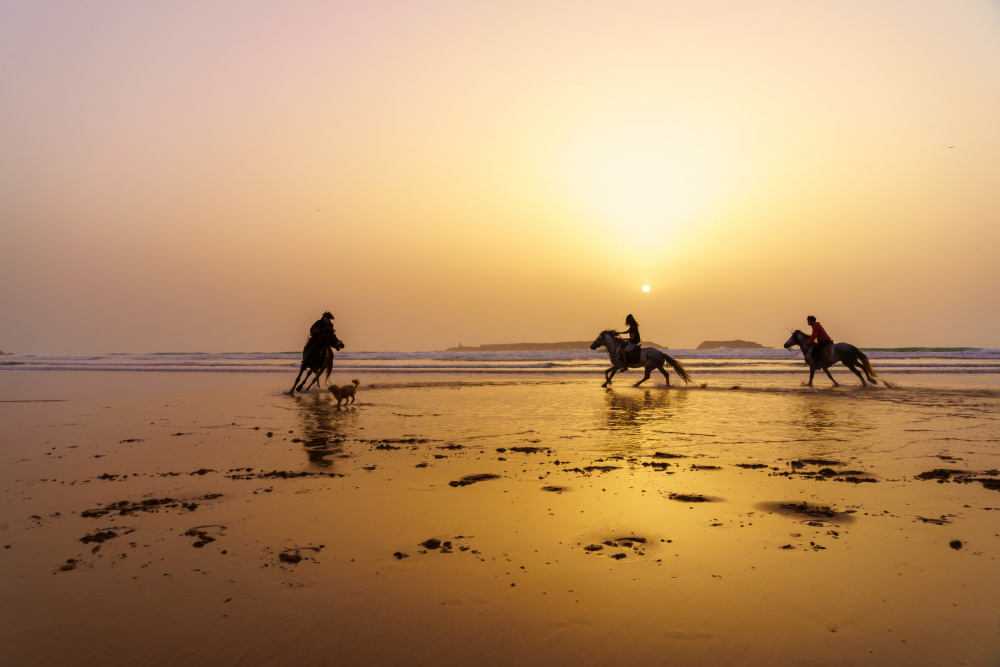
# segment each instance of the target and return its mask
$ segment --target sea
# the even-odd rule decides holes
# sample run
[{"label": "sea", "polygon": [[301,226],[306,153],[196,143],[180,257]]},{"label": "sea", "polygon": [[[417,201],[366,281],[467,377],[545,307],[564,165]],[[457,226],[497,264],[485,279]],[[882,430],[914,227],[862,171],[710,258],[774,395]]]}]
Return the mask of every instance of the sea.
[{"label": "sea", "polygon": [[[609,365],[608,355],[601,350],[562,350],[558,351],[434,351],[426,352],[376,351],[371,352],[343,351],[335,353],[334,370],[339,375],[387,374],[538,375],[557,377],[600,375]],[[202,373],[296,373],[300,362],[299,352],[161,352],[144,354],[116,353],[92,355],[26,355],[6,354],[0,357],[0,370],[39,371],[92,371]],[[873,365],[881,376],[897,378],[916,375],[958,379],[980,378],[976,384],[1000,384],[1000,349],[976,348],[927,348],[865,349]],[[808,371],[799,350],[763,349],[667,350],[696,380],[699,375],[775,376],[800,375]],[[849,375],[839,364],[833,368]],[[633,370],[628,377],[638,375]]]}]

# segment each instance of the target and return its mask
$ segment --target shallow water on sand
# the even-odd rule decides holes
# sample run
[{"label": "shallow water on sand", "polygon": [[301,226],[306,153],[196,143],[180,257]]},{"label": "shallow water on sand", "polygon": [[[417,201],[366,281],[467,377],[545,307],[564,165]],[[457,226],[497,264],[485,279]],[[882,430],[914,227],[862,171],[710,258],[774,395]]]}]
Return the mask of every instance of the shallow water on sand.
[{"label": "shallow water on sand", "polygon": [[809,389],[787,383],[718,376],[688,388],[630,387],[623,381],[607,392],[591,379],[374,376],[361,385],[355,404],[338,408],[327,391],[285,396],[272,376],[5,372],[0,378],[0,416],[6,428],[0,471],[0,558],[8,575],[0,586],[0,662],[12,664],[599,664],[622,658],[661,664],[995,664],[1000,649],[997,515],[1000,497],[988,481],[997,478],[1000,394],[996,388],[936,386],[934,381],[893,388]]}]

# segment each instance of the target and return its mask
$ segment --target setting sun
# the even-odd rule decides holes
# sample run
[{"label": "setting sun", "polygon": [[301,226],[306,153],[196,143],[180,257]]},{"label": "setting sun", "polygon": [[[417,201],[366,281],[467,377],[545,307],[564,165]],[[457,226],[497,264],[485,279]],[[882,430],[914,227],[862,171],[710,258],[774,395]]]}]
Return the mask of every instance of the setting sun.
[{"label": "setting sun", "polygon": [[644,292],[648,292],[650,291],[650,287],[649,285],[645,285],[642,287],[642,291]]}]

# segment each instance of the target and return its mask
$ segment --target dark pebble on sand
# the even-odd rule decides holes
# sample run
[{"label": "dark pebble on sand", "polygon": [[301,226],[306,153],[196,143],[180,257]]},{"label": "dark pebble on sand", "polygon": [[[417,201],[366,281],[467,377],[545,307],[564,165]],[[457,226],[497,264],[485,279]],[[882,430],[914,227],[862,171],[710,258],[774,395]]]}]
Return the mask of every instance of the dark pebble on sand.
[{"label": "dark pebble on sand", "polygon": [[442,543],[439,539],[432,538],[423,542],[418,545],[428,549],[437,549],[441,547]]},{"label": "dark pebble on sand", "polygon": [[963,542],[960,540],[955,539],[957,540],[952,540],[949,544],[949,545],[952,549],[959,550],[963,548]]}]

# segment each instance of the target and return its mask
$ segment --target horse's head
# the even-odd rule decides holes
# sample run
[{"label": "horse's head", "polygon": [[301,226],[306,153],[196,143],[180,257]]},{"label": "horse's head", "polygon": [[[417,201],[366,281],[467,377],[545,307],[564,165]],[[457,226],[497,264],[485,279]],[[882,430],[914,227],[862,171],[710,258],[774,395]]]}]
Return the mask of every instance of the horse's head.
[{"label": "horse's head", "polygon": [[613,330],[606,330],[601,332],[590,346],[591,351],[603,346],[607,347],[611,343],[609,342],[618,336],[618,332]]},{"label": "horse's head", "polygon": [[329,327],[316,336],[319,345],[332,347],[338,351],[344,348],[344,344],[337,336],[333,328]]},{"label": "horse's head", "polygon": [[795,330],[791,335],[789,339],[784,343],[784,348],[789,349],[795,345],[800,345],[809,338],[803,333],[799,330]]}]

